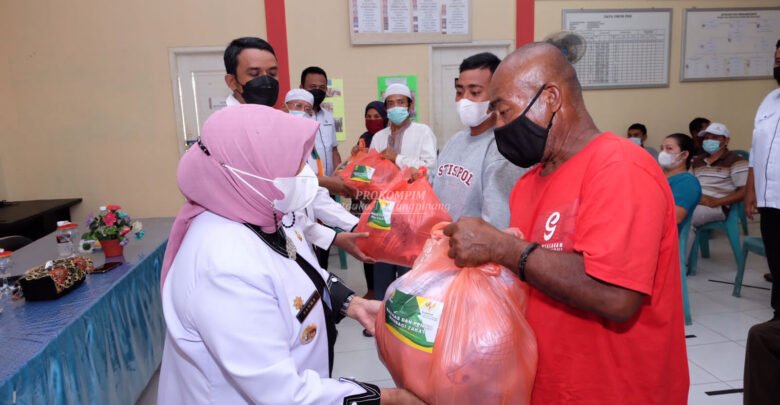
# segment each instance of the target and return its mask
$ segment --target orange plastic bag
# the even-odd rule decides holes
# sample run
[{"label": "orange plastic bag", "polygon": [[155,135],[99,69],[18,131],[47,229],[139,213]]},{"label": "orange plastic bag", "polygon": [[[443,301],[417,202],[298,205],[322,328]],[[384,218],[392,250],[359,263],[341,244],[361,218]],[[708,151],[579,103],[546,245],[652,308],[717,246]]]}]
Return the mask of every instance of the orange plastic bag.
[{"label": "orange plastic bag", "polygon": [[393,162],[382,157],[380,153],[371,148],[368,152],[358,152],[355,156],[351,157],[349,161],[341,170],[336,173],[346,184],[355,187],[359,192],[366,193],[379,193],[386,190],[399,173],[400,169]]},{"label": "orange plastic bag", "polygon": [[496,264],[490,264],[476,268],[457,268],[448,255],[449,239],[440,232],[445,224],[439,224],[435,229],[412,270],[391,284],[376,322],[377,347],[380,357],[390,372],[397,386],[407,389],[429,404],[529,404],[537,366],[537,346],[534,334],[524,317],[529,287],[508,270]]},{"label": "orange plastic bag", "polygon": [[395,264],[410,268],[428,240],[432,229],[438,222],[451,221],[451,217],[436,195],[427,179],[427,173],[424,168],[420,170],[420,177],[412,181],[412,169],[405,168],[392,184],[366,207],[356,228],[356,232],[367,232],[370,236],[357,240],[357,245],[364,253],[380,262]]},{"label": "orange plastic bag", "polygon": [[[342,180],[346,180],[345,177],[351,176],[351,173],[357,161],[365,156],[368,153],[364,151],[358,151],[340,164],[334,171],[334,175],[338,176],[342,178]],[[342,172],[346,172],[350,173],[349,175],[345,174],[341,174]]]}]

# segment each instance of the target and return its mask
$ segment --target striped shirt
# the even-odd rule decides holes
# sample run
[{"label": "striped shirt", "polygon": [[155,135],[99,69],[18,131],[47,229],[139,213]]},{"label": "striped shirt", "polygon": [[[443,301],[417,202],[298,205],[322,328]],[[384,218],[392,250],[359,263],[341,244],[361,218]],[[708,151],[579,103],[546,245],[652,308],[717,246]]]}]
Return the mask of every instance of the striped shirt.
[{"label": "striped shirt", "polygon": [[700,183],[702,188],[702,194],[714,198],[722,198],[736,191],[738,187],[743,187],[746,185],[748,173],[748,161],[743,158],[734,152],[726,150],[724,154],[713,162],[708,162],[709,156],[705,155],[699,155],[693,159],[691,171],[696,176]]}]

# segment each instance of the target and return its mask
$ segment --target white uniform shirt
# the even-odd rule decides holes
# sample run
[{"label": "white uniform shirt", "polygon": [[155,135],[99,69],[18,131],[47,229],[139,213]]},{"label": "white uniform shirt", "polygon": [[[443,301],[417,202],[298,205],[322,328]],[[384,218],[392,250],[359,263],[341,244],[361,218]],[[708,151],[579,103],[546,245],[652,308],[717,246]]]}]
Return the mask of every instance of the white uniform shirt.
[{"label": "white uniform shirt", "polygon": [[755,118],[752,144],[749,162],[749,166],[753,168],[757,203],[757,207],[780,209],[780,87],[768,94],[759,107]]},{"label": "white uniform shirt", "polygon": [[326,110],[321,110],[315,114],[315,118],[320,124],[319,130],[315,138],[315,147],[319,156],[323,163],[325,175],[329,176],[333,174],[334,169],[333,150],[339,145],[336,138],[335,125],[332,113]]},{"label": "white uniform shirt", "polygon": [[231,94],[227,97],[226,102],[226,106],[230,106],[242,104],[233,96],[235,95]]},{"label": "white uniform shirt", "polygon": [[[400,167],[413,167],[418,168],[424,166],[428,168],[429,173],[433,173],[436,162],[437,155],[436,148],[437,143],[435,135],[427,125],[411,122],[401,139],[401,151],[395,151],[399,154],[394,162]],[[371,143],[371,148],[380,152],[387,148],[392,127],[388,126],[375,134]]]},{"label": "white uniform shirt", "polygon": [[[330,248],[337,233],[332,228],[339,228],[346,231],[351,231],[357,224],[359,220],[340,204],[330,197],[328,190],[320,186],[313,202],[305,208],[304,212],[300,212],[296,214],[296,220],[302,220],[303,229],[307,240],[317,246],[326,250]],[[318,171],[318,167],[317,160],[311,156],[306,162],[316,174]],[[319,225],[317,221],[321,222],[327,226]]]},{"label": "white uniform shirt", "polygon": [[[332,228],[339,228],[345,231],[351,231],[358,223],[360,219],[353,215],[339,203],[331,198],[327,189],[320,187],[315,197],[314,201],[301,212],[296,213],[296,223],[300,222],[306,240],[318,247],[326,250],[330,248],[335,239],[336,233]],[[285,223],[290,223],[292,219],[285,219]],[[328,226],[324,226],[316,221],[318,221]]]},{"label": "white uniform shirt", "polygon": [[[158,404],[238,404],[253,403],[276,404],[341,404],[344,397],[366,392],[353,382],[328,379],[328,342],[322,300],[318,302],[302,322],[296,320],[297,308],[316,291],[314,284],[296,263],[275,253],[248,227],[205,211],[193,220],[173,263],[162,290],[162,299],[167,332],[160,377]],[[326,273],[320,269],[305,239],[299,239],[294,228],[286,230],[301,256],[326,277]],[[303,337],[306,329],[317,332]]]}]

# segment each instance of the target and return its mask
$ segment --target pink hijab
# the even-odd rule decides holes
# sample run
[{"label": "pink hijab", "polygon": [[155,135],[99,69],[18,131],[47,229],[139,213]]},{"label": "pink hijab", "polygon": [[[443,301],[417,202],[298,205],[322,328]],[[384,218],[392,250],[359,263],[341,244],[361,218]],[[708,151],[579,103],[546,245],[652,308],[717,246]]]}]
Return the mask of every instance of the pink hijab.
[{"label": "pink hijab", "polygon": [[[196,143],[187,151],[180,161],[177,172],[177,183],[187,201],[177,215],[170,234],[162,266],[161,285],[165,282],[167,274],[193,219],[205,210],[237,222],[254,224],[267,229],[275,229],[273,210],[270,203],[252,190],[221,164],[225,164],[239,170],[270,179],[295,176],[301,165],[313,148],[314,137],[319,125],[316,121],[304,119],[264,106],[245,104],[225,108],[214,113],[204,124],[201,133],[201,142],[208,150],[210,157]],[[281,199],[284,195],[270,182],[246,176],[241,177],[270,200]]]}]

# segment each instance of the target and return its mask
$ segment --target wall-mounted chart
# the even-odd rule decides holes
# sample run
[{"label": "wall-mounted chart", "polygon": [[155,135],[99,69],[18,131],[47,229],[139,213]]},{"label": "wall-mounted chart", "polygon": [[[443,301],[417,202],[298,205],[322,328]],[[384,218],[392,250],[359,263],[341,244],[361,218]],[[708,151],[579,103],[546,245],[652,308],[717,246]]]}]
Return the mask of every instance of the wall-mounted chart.
[{"label": "wall-mounted chart", "polygon": [[446,42],[471,42],[471,0],[348,0],[349,6],[351,29],[350,36],[352,45],[381,44],[441,43]]},{"label": "wall-mounted chart", "polygon": [[751,9],[686,9],[685,14],[681,75],[681,81],[712,80],[755,79],[771,77],[774,60],[775,45],[780,35],[780,8],[755,8]]},{"label": "wall-mounted chart", "polygon": [[574,65],[581,85],[586,89],[630,88],[641,87],[666,87],[669,83],[669,64],[672,9],[611,9],[609,10],[563,10],[563,29],[574,32],[584,37],[586,41],[586,52],[582,59]]}]

